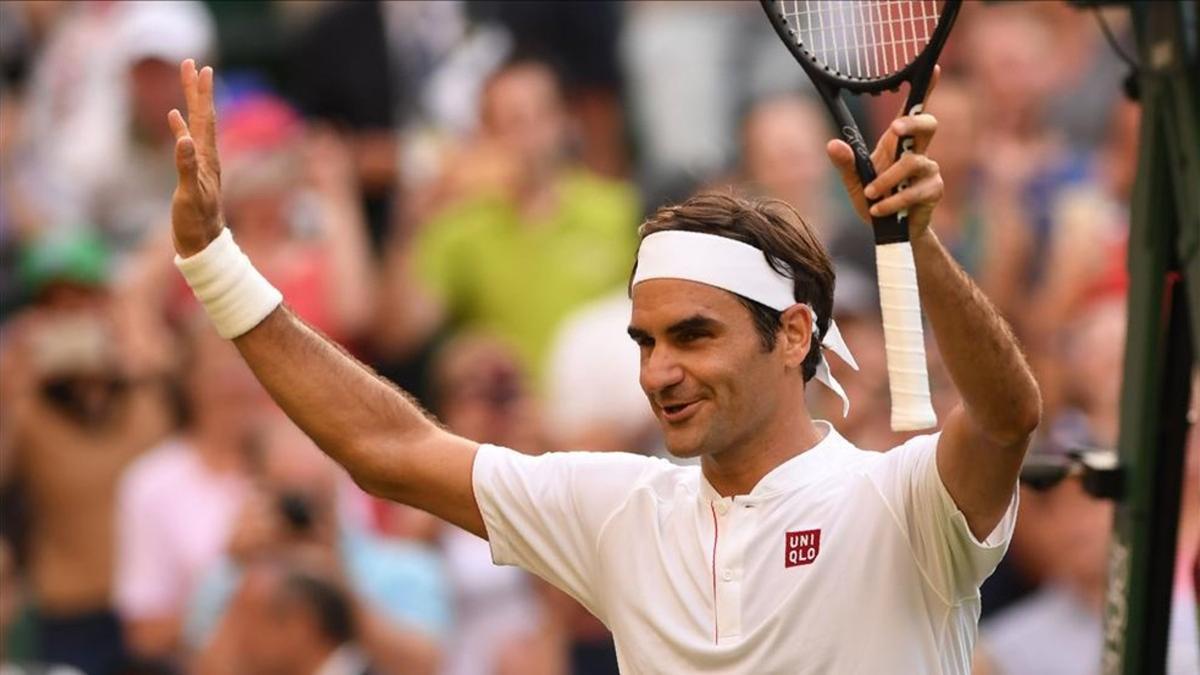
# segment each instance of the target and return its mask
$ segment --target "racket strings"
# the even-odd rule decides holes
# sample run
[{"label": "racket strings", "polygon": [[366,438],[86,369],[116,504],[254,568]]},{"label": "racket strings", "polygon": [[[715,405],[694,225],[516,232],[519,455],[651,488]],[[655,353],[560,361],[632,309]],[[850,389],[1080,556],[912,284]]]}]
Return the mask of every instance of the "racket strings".
[{"label": "racket strings", "polygon": [[871,80],[881,79],[900,71],[917,58],[928,44],[938,24],[942,0],[869,0],[857,2],[831,2],[827,0],[779,0],[778,6],[798,46],[820,65],[850,79]]}]

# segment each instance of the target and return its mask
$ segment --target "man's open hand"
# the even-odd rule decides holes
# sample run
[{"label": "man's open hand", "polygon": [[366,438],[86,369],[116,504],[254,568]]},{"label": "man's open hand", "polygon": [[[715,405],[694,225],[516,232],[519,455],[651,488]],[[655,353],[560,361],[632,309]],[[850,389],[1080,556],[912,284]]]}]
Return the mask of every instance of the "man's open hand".
[{"label": "man's open hand", "polygon": [[217,148],[215,110],[213,100],[213,69],[206,66],[198,72],[193,60],[189,59],[181,63],[181,80],[187,103],[187,122],[178,110],[171,110],[167,118],[176,139],[175,160],[178,173],[178,182],[173,196],[171,214],[174,243],[177,253],[186,258],[204,249],[208,243],[218,236],[223,226],[220,203],[220,169]]}]

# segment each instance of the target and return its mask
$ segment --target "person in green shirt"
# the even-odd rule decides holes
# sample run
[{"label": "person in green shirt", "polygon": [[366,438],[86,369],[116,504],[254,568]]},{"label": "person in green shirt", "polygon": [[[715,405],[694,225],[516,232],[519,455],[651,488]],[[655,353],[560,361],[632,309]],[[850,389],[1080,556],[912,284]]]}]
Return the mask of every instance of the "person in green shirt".
[{"label": "person in green shirt", "polygon": [[[423,302],[396,302],[406,307],[392,309],[423,315],[426,327],[444,324],[488,332],[511,344],[530,370],[541,377],[546,354],[560,320],[578,306],[625,284],[634,247],[641,206],[631,185],[602,177],[569,160],[569,125],[560,84],[550,66],[537,61],[519,60],[500,68],[485,84],[481,97],[481,136],[477,144],[455,162],[442,186],[445,205],[426,221],[411,244],[411,272]],[[409,329],[421,329],[421,321],[413,321]]]}]

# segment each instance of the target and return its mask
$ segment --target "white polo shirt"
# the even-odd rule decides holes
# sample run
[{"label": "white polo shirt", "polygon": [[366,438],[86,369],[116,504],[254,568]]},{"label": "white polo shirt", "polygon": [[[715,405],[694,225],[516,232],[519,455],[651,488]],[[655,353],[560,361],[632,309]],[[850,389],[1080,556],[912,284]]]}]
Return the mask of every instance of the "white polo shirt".
[{"label": "white polo shirt", "polygon": [[859,450],[821,421],[827,432],[822,442],[771,471],[748,495],[722,499],[706,481],[699,468],[625,453],[554,453],[534,457],[496,446],[481,446],[473,470],[474,491],[487,528],[494,562],[522,566],[576,598],[613,631],[622,673],[719,673],[788,674],[969,673],[980,607],[978,588],[1005,553],[1015,520],[1016,494],[999,527],[983,542],[976,541],[938,476],[935,457],[938,434],[918,437],[886,453]]}]

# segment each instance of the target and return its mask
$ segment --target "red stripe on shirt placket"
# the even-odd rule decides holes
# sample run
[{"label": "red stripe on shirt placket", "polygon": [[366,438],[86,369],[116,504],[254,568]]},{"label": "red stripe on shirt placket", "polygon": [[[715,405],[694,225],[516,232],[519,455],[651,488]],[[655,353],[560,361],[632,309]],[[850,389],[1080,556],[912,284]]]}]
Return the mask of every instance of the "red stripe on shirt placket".
[{"label": "red stripe on shirt placket", "polygon": [[714,528],[714,534],[711,569],[712,581],[714,617],[714,645],[719,644],[718,620],[719,614],[718,607],[717,584],[716,562],[717,548],[719,536],[719,531],[718,520],[714,504],[710,501],[710,511],[712,515]]}]

